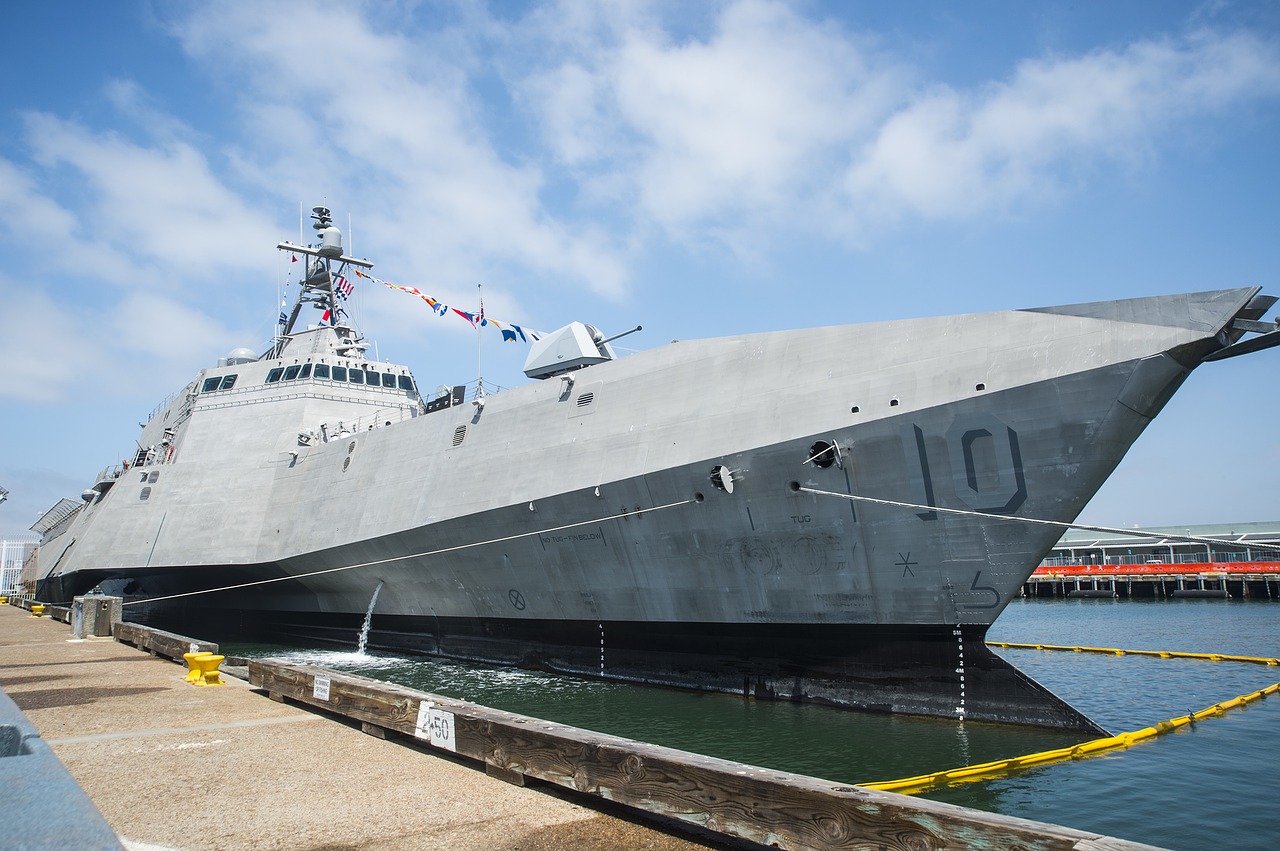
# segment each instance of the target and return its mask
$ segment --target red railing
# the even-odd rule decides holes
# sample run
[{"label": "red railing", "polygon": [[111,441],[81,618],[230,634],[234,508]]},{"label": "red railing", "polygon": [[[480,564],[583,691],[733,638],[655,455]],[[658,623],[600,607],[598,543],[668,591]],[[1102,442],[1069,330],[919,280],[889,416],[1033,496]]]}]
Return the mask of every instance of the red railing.
[{"label": "red railing", "polygon": [[1174,575],[1225,574],[1229,575],[1250,574],[1280,574],[1280,562],[1255,562],[1227,562],[1175,564],[1166,563],[1130,564],[1093,564],[1042,566],[1033,572],[1033,577],[1080,576]]}]

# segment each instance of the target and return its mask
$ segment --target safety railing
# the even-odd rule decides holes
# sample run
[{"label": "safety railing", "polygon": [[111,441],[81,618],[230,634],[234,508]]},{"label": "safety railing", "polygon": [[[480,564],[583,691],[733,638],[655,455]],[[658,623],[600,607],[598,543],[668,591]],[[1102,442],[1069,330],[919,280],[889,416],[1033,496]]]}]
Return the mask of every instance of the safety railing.
[{"label": "safety railing", "polygon": [[1199,552],[1164,554],[1105,556],[1101,558],[1075,557],[1054,557],[1045,559],[1040,563],[1044,567],[1079,567],[1117,565],[1157,565],[1161,564],[1174,565],[1220,563],[1226,564],[1259,561],[1280,561],[1280,551],[1260,548],[1255,551],[1237,552],[1229,551]]}]

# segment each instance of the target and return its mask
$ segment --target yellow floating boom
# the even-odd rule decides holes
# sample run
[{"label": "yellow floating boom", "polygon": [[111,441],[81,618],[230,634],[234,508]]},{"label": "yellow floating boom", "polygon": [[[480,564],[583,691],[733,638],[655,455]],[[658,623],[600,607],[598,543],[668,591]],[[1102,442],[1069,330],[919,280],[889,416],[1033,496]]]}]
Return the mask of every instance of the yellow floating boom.
[{"label": "yellow floating boom", "polygon": [[[1079,759],[1122,748],[1171,732],[1181,727],[1251,703],[1280,691],[1280,682],[1254,692],[1236,697],[1184,716],[1179,716],[1142,729],[1084,742],[1078,745],[899,779],[857,784],[866,788],[910,794],[939,785],[981,780],[1004,775],[1019,769],[1072,759]],[[1204,653],[1190,653],[1167,651],[1140,651],[1079,646],[988,642],[989,646],[1005,648],[1083,652],[1113,655],[1148,655],[1163,658],[1189,658],[1213,661],[1232,661],[1273,666],[1280,665],[1280,660],[1273,658]]]}]

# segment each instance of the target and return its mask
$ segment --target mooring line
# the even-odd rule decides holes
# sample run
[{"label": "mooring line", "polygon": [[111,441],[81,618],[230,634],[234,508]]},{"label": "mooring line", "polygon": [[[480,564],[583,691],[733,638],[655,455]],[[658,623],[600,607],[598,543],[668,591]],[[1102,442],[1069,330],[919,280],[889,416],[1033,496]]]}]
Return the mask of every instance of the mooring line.
[{"label": "mooring line", "polygon": [[1151,537],[1184,542],[1241,546],[1256,549],[1280,550],[1280,544],[1235,541],[1224,539],[1169,533],[1143,534],[1141,530],[1083,524],[1072,522],[1056,521],[1012,515],[997,514],[885,499],[824,490],[796,484],[792,486],[795,491],[840,498],[854,501],[905,508],[921,511],[936,512],[994,520],[1053,526],[1065,529],[1075,529],[1124,535],[1128,537]]},{"label": "mooring line", "polygon": [[[1267,697],[1280,691],[1280,682],[1258,690],[1142,729],[1084,742],[1078,745],[899,779],[856,784],[866,788],[910,794],[944,783],[951,784],[979,781],[1005,775],[1016,770],[1062,761],[1079,759],[1114,750],[1126,748],[1136,743],[1148,740]],[[1150,655],[1165,658],[1188,658],[1215,661],[1233,661],[1274,666],[1280,664],[1280,660],[1267,657],[1235,656],[1224,654],[1183,653],[1172,651],[1141,651],[1058,645],[1017,644],[1006,642],[987,642],[993,646],[1031,649],[1107,653],[1113,655]]]},{"label": "mooring line", "polygon": [[697,502],[696,498],[661,505],[625,511],[613,515],[475,542],[349,565],[213,588],[124,602],[123,606],[138,605],[280,582],[296,580],[326,574],[386,564],[409,559],[427,557],[539,535],[650,513]]}]

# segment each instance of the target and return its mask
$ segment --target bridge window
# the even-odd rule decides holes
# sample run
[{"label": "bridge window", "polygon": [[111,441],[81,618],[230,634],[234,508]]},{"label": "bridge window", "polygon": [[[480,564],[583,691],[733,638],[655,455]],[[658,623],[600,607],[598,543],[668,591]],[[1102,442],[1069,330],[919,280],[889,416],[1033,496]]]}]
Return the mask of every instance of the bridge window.
[{"label": "bridge window", "polygon": [[303,365],[299,375],[299,379],[306,379],[310,377],[312,370],[312,364],[308,362]]},{"label": "bridge window", "polygon": [[297,378],[300,370],[300,365],[291,365],[285,369],[283,376],[283,381],[291,381]]},{"label": "bridge window", "polygon": [[221,377],[212,377],[205,380],[202,386],[202,392],[209,392],[217,390],[221,381]]},{"label": "bridge window", "polygon": [[381,385],[381,382],[379,373],[369,370],[365,370],[365,377],[366,383],[370,386],[376,387]]},{"label": "bridge window", "polygon": [[219,390],[229,390],[233,388],[239,375],[237,374],[230,374],[223,377]]},{"label": "bridge window", "polygon": [[412,379],[408,374],[403,374],[399,376],[398,375],[399,389],[413,393],[415,390]]},{"label": "bridge window", "polygon": [[349,383],[358,384],[364,384],[364,371],[354,367],[349,370]]},{"label": "bridge window", "polygon": [[265,384],[269,384],[279,382],[284,372],[284,368],[278,367],[270,370],[267,376]]},{"label": "bridge window", "polygon": [[332,380],[339,382],[345,382],[347,379],[347,368],[343,366],[335,366],[332,367]]},{"label": "bridge window", "polygon": [[314,377],[317,379],[330,379],[330,368],[328,364],[316,364],[314,368]]},{"label": "bridge window", "polygon": [[396,376],[392,373],[388,372],[383,374],[382,381],[382,386],[388,388],[394,389],[396,386]]}]

